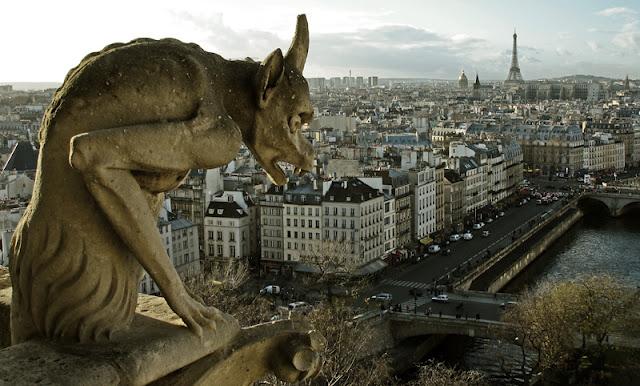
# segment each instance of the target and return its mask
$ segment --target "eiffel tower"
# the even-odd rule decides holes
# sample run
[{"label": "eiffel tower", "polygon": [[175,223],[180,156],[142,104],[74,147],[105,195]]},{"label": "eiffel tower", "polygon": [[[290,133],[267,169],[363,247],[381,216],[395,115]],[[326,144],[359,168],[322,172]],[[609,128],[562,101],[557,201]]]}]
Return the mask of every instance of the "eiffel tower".
[{"label": "eiffel tower", "polygon": [[524,82],[521,74],[518,62],[517,51],[517,34],[514,28],[513,41],[513,46],[512,53],[511,66],[507,78],[504,83],[505,85],[510,86],[522,84]]}]

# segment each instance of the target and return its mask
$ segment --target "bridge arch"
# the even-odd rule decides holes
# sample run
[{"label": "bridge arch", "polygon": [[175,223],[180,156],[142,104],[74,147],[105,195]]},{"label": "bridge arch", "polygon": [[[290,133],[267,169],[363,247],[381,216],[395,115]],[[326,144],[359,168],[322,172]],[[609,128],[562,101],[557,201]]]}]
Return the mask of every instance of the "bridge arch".
[{"label": "bridge arch", "polygon": [[603,192],[586,193],[578,200],[578,207],[584,212],[603,210],[603,206],[607,208],[610,215],[614,217],[618,217],[637,207],[640,202],[640,193],[636,191],[624,191],[619,193]]},{"label": "bridge arch", "polygon": [[587,213],[606,213],[613,216],[611,209],[607,203],[603,200],[595,196],[589,195],[583,195],[578,201],[578,207],[582,212]]}]

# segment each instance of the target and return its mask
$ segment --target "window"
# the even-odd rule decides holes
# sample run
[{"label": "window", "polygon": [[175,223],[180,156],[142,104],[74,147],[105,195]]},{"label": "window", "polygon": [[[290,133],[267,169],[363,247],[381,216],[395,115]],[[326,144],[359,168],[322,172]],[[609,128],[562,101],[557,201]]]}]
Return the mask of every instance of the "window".
[{"label": "window", "polygon": [[287,231],[287,237],[290,238],[291,236],[291,231]]},{"label": "window", "polygon": [[308,220],[308,227],[311,228],[313,227],[313,220]]},{"label": "window", "polygon": [[291,219],[287,218],[286,223],[287,226],[290,226],[291,224],[290,220]]},{"label": "window", "polygon": [[316,228],[320,228],[320,224],[319,220],[316,220],[315,222],[315,226]]},{"label": "window", "polygon": [[235,246],[231,245],[233,246],[230,246],[230,257],[235,257],[236,255],[236,251]]},{"label": "window", "polygon": [[229,231],[229,241],[231,242],[235,242],[235,233],[231,231],[230,233]]},{"label": "window", "polygon": [[217,245],[217,256],[222,257],[223,253],[223,246],[221,245]]},{"label": "window", "polygon": [[243,231],[242,234],[242,240],[245,241],[246,239],[246,231]]},{"label": "window", "polygon": [[214,254],[214,245],[209,245],[209,256],[213,256]]},{"label": "window", "polygon": [[217,231],[217,239],[218,241],[222,241],[223,240],[222,231]]},{"label": "window", "polygon": [[342,216],[346,216],[346,208],[342,208],[341,213]]}]

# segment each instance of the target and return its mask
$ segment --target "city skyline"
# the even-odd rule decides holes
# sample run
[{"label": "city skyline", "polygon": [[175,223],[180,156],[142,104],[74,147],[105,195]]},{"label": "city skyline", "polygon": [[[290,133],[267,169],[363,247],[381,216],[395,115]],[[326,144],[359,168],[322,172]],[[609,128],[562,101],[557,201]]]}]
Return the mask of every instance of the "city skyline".
[{"label": "city skyline", "polygon": [[[452,1],[446,3],[401,1],[393,4],[393,8],[380,1],[343,3],[335,1],[298,3],[291,1],[280,1],[268,4],[256,2],[238,2],[212,5],[201,1],[187,1],[177,4],[166,1],[127,3],[116,1],[106,4],[73,7],[36,1],[28,14],[16,4],[6,4],[8,18],[0,28],[6,37],[20,30],[19,38],[7,40],[5,49],[12,59],[0,62],[0,82],[61,82],[69,69],[77,65],[84,56],[113,42],[126,41],[139,37],[174,37],[187,42],[194,42],[227,58],[262,58],[276,47],[287,49],[296,14],[307,13],[311,28],[311,46],[305,76],[310,77],[348,76],[350,69],[353,75],[376,75],[382,78],[413,78],[456,79],[462,69],[469,74],[480,73],[480,80],[505,80],[509,69],[512,30],[517,27],[520,65],[524,80],[579,74],[624,78],[628,73],[631,78],[640,78],[637,62],[640,57],[640,7],[630,1],[602,2],[589,0],[578,2],[519,2],[517,8],[505,1],[470,2]],[[42,38],[54,35],[55,40]]]}]

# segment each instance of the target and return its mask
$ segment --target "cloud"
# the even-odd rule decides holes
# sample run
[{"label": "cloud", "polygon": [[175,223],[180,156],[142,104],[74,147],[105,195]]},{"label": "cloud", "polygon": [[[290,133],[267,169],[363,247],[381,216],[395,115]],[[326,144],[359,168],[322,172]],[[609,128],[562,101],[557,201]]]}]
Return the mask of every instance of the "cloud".
[{"label": "cloud", "polygon": [[629,22],[623,25],[622,30],[615,35],[612,39],[613,44],[621,49],[621,54],[631,53],[632,54],[640,54],[640,27],[639,23],[636,19],[635,21]]},{"label": "cloud", "polygon": [[596,52],[600,51],[601,47],[600,44],[594,41],[586,41],[587,46],[594,52]]},{"label": "cloud", "polygon": [[559,56],[572,56],[573,54],[571,51],[565,48],[561,47],[557,47],[555,50],[556,54]]},{"label": "cloud", "polygon": [[601,10],[595,14],[606,17],[622,15],[625,16],[631,16],[636,14],[637,12],[635,10],[625,7],[612,7]]}]

